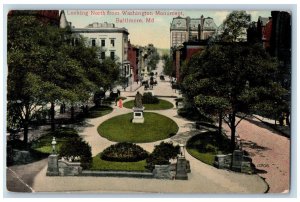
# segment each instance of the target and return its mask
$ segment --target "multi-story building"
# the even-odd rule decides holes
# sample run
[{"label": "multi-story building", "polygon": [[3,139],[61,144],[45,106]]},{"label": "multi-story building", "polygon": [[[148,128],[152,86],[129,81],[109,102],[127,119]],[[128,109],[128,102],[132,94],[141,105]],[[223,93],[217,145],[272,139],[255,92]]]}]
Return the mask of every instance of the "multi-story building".
[{"label": "multi-story building", "polygon": [[139,55],[140,51],[139,48],[131,44],[129,39],[128,46],[128,60],[130,61],[130,65],[132,78],[132,82],[135,82],[139,80]]},{"label": "multi-story building", "polygon": [[217,27],[214,21],[211,17],[204,18],[203,15],[199,18],[192,18],[188,17],[184,18],[179,16],[175,18],[174,17],[170,26],[170,44],[171,48],[175,48],[179,46],[183,45],[184,42],[191,41],[207,40],[208,39],[217,31]]},{"label": "multi-story building", "polygon": [[72,33],[79,34],[87,39],[87,43],[91,46],[96,46],[100,47],[99,58],[102,60],[108,57],[116,61],[121,63],[121,76],[129,78],[130,76],[130,63],[128,60],[128,36],[129,34],[127,28],[118,28],[112,23],[106,23],[108,22],[100,23],[97,22],[90,24],[84,28],[72,28]]}]

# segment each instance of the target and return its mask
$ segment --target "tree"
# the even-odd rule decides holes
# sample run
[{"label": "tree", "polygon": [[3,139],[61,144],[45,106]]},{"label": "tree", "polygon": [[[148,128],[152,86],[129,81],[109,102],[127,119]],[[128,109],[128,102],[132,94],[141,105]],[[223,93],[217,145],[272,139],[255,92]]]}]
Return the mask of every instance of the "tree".
[{"label": "tree", "polygon": [[175,69],[173,67],[173,62],[169,55],[166,54],[162,56],[162,59],[164,63],[163,70],[164,74],[169,76],[173,76],[174,78],[175,74]]},{"label": "tree", "polygon": [[188,66],[188,73],[183,82],[183,86],[185,91],[189,97],[193,98],[197,105],[207,110],[211,110],[214,112],[224,113],[225,117],[224,119],[231,129],[231,148],[235,149],[235,139],[236,127],[244,117],[237,121],[236,117],[239,113],[250,114],[251,112],[282,98],[286,92],[276,81],[276,76],[278,72],[278,65],[276,60],[270,57],[260,45],[252,45],[245,43],[224,43],[213,45],[209,47],[201,54],[192,58]]},{"label": "tree", "polygon": [[30,10],[27,14],[10,16],[8,20],[8,75],[7,88],[8,92],[7,96],[8,104],[8,116],[14,116],[14,118],[8,117],[8,120],[14,120],[18,119],[24,130],[24,142],[27,143],[28,139],[28,127],[33,115],[41,109],[44,104],[51,103],[50,113],[51,119],[51,127],[54,131],[54,107],[56,102],[68,102],[72,105],[78,102],[84,102],[101,87],[106,87],[110,86],[111,81],[117,78],[119,74],[117,64],[113,61],[105,60],[101,63],[97,56],[98,52],[97,48],[87,47],[86,46],[83,38],[74,38],[69,28],[61,29],[56,26],[52,26],[39,20],[36,16],[30,14]]},{"label": "tree", "polygon": [[218,41],[229,42],[236,42],[245,41],[246,39],[246,33],[251,21],[251,16],[244,11],[232,11],[226,18],[221,26],[221,33],[217,38]]},{"label": "tree", "polygon": [[155,70],[160,58],[157,50],[153,45],[154,44],[149,44],[145,49],[147,53],[148,56],[147,57],[148,62],[147,65],[149,71]]}]

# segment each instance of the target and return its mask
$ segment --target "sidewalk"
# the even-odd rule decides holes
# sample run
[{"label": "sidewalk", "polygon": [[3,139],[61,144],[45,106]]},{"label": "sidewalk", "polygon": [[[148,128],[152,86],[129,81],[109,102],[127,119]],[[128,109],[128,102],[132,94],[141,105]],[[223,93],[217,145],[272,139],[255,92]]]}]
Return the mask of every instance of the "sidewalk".
[{"label": "sidewalk", "polygon": [[290,138],[291,134],[291,131],[290,126],[280,126],[278,122],[279,121],[276,121],[277,125],[275,125],[275,120],[266,118],[258,115],[253,115],[254,118],[260,121],[268,126],[274,130],[278,132],[282,135],[286,137]]},{"label": "sidewalk", "polygon": [[[285,192],[289,190],[290,176],[290,139],[280,135],[276,131],[272,130],[267,126],[263,123],[256,119],[244,120],[240,122],[236,129],[237,134],[239,135],[244,149],[248,152],[261,177],[265,178],[270,187],[269,193],[280,193]],[[223,123],[223,127],[226,131],[227,134],[230,138],[230,130],[227,124]],[[239,119],[235,120],[238,121]]]}]

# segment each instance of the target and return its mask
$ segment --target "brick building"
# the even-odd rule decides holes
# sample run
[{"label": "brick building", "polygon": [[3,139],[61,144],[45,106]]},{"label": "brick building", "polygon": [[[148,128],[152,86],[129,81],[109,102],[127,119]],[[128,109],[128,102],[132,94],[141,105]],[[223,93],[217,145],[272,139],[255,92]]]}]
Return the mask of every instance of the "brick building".
[{"label": "brick building", "polygon": [[131,71],[132,81],[135,82],[138,80],[139,80],[139,74],[140,70],[139,65],[139,55],[140,51],[139,48],[131,44],[129,39],[128,44],[128,59],[130,63],[130,67]]},{"label": "brick building", "polygon": [[193,41],[206,40],[210,38],[217,30],[217,27],[214,21],[211,17],[204,18],[203,14],[200,18],[192,18],[188,17],[184,18],[179,16],[173,19],[170,26],[170,43],[171,49],[174,48],[181,46],[184,42]]}]

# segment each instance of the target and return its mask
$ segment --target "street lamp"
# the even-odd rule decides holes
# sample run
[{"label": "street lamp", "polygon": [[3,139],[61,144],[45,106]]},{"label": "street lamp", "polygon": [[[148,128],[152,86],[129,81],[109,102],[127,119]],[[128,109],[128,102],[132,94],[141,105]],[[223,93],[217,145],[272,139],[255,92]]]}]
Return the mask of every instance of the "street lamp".
[{"label": "street lamp", "polygon": [[57,143],[55,138],[54,136],[51,143],[52,145],[52,154],[56,154],[55,148]]}]

